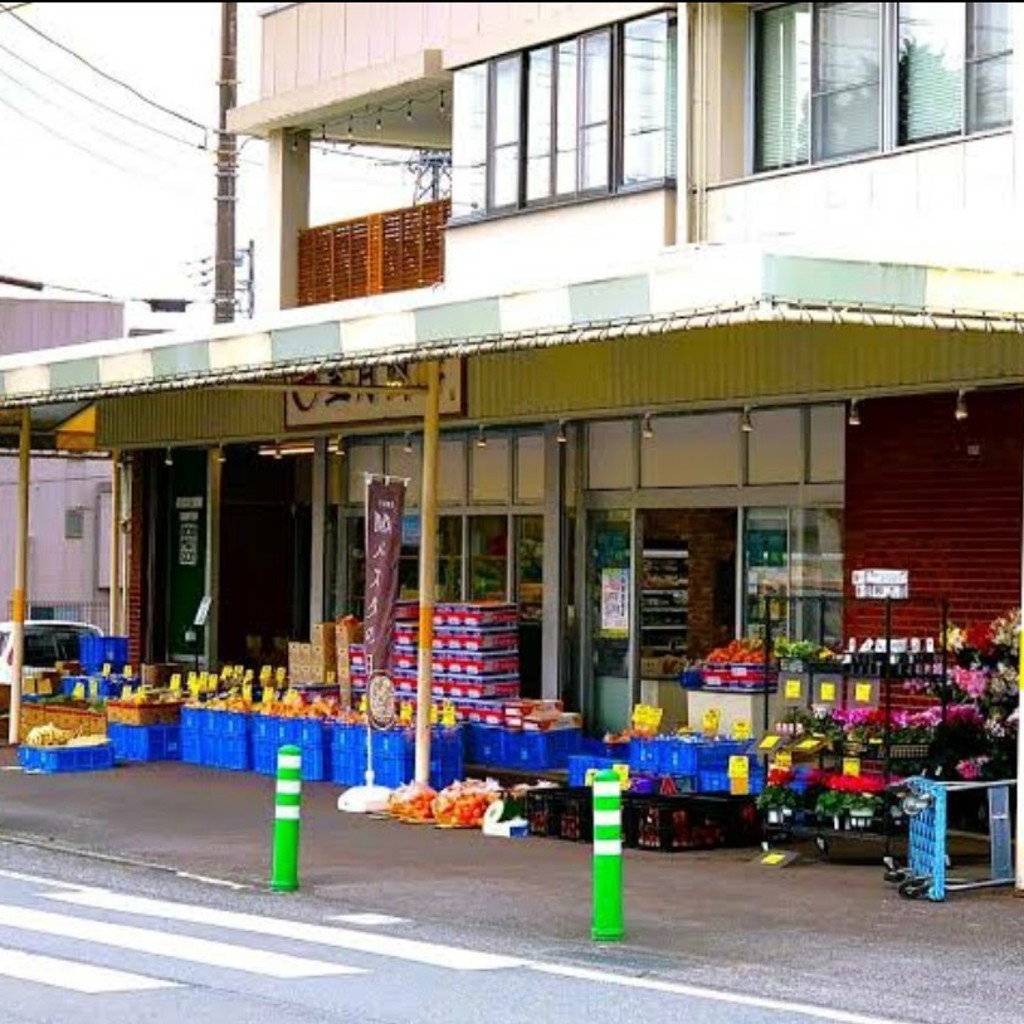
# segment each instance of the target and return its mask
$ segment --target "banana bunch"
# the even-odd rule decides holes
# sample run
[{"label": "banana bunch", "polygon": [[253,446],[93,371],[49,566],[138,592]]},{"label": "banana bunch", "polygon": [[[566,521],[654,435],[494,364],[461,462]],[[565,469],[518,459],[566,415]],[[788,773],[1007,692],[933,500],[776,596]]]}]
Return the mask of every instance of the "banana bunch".
[{"label": "banana bunch", "polygon": [[41,747],[53,747],[66,745],[72,738],[72,733],[61,729],[50,723],[34,727],[27,733],[26,742],[29,746]]}]

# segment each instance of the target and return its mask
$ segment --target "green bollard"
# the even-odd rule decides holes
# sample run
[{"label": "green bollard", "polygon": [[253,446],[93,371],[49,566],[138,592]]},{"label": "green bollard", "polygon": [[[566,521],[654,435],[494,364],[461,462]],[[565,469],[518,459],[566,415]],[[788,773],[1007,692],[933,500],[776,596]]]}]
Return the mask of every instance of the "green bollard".
[{"label": "green bollard", "polygon": [[602,770],[595,774],[593,782],[594,852],[593,869],[593,914],[592,937],[594,941],[619,941],[624,937],[622,842],[621,786],[618,774],[611,770]]},{"label": "green bollard", "polygon": [[275,804],[275,814],[271,884],[272,891],[289,892],[297,890],[299,886],[298,871],[299,838],[301,795],[301,751],[296,745],[281,746],[278,753]]}]

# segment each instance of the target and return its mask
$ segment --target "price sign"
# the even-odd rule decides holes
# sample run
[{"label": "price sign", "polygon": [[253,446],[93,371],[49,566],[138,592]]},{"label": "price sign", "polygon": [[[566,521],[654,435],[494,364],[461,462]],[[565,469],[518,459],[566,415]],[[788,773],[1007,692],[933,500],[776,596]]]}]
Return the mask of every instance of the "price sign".
[{"label": "price sign", "polygon": [[649,732],[657,732],[660,727],[663,716],[663,709],[656,707],[641,704],[634,707],[632,718],[634,726],[638,731]]},{"label": "price sign", "polygon": [[836,684],[833,682],[822,682],[820,688],[820,701],[826,703],[834,703],[836,699]]},{"label": "price sign", "polygon": [[233,671],[232,666],[225,665],[223,666],[220,674],[220,678],[222,681],[226,681],[232,677]]},{"label": "price sign", "polygon": [[89,696],[91,700],[97,700],[99,693],[99,684],[97,680],[91,679],[89,683]]},{"label": "price sign", "polygon": [[752,737],[751,723],[747,720],[740,719],[735,721],[732,727],[732,739],[739,741],[749,741]]},{"label": "price sign", "polygon": [[190,675],[188,682],[189,691],[193,699],[197,699],[200,693],[200,683],[199,678],[193,675]]},{"label": "price sign", "polygon": [[200,691],[205,691],[208,687],[208,673],[204,671],[199,674],[197,681]]},{"label": "price sign", "polygon": [[102,676],[105,678],[109,678],[111,674],[112,668],[110,663],[104,663],[102,667]]},{"label": "price sign", "polygon": [[[411,703],[407,701],[403,701],[400,706],[399,721],[404,725],[412,724],[413,719],[413,711]],[[432,706],[432,710],[436,717],[436,710]]]},{"label": "price sign", "polygon": [[254,679],[254,674],[252,670],[246,670],[242,680],[243,684],[246,683],[252,683]]},{"label": "price sign", "polygon": [[759,750],[771,752],[782,742],[782,737],[775,735],[766,735],[761,741],[758,747]]},{"label": "price sign", "polygon": [[262,703],[265,705],[269,705],[275,700],[276,694],[274,686],[270,685],[264,685],[262,692]]},{"label": "price sign", "polygon": [[703,713],[702,720],[702,731],[705,736],[714,736],[718,735],[721,721],[721,713],[719,709],[715,708],[710,708]]},{"label": "price sign", "polygon": [[442,715],[442,725],[446,728],[454,728],[457,723],[456,709],[454,705],[451,701],[446,701],[443,706]]},{"label": "price sign", "polygon": [[430,706],[430,725],[435,726],[439,723],[440,715],[437,705],[432,703]]},{"label": "price sign", "polygon": [[855,701],[858,703],[870,703],[872,699],[872,684],[869,682],[859,682],[855,684]]},{"label": "price sign", "polygon": [[132,694],[131,687],[126,684],[122,686],[120,697],[120,701],[126,702],[130,700]]},{"label": "price sign", "polygon": [[788,751],[780,751],[776,754],[774,763],[778,768],[788,769],[792,767],[792,754]]},{"label": "price sign", "polygon": [[360,696],[359,705],[358,709],[360,714],[366,715],[368,702],[367,700],[367,696],[365,693]]},{"label": "price sign", "polygon": [[742,755],[734,755],[729,757],[728,768],[728,777],[731,779],[749,778],[749,757]]},{"label": "price sign", "polygon": [[328,671],[326,674],[326,682],[328,686],[332,686],[336,685],[337,681],[336,673],[333,671]]},{"label": "price sign", "polygon": [[799,700],[802,696],[802,683],[800,679],[786,679],[784,694],[786,700]]},{"label": "price sign", "polygon": [[278,687],[283,687],[287,680],[287,673],[285,667],[280,667],[276,670],[275,677],[275,681]]},{"label": "price sign", "polygon": [[176,673],[171,676],[170,684],[170,688],[173,693],[180,693],[182,688],[182,677],[180,673]]},{"label": "price sign", "polygon": [[859,777],[861,773],[861,762],[859,758],[853,757],[844,757],[842,764],[843,776]]},{"label": "price sign", "polygon": [[382,672],[378,672],[369,678],[368,687],[368,710],[371,726],[380,730],[389,730],[395,723],[395,694],[393,682],[389,676]]},{"label": "price sign", "polygon": [[796,749],[803,752],[813,751],[821,746],[821,740],[812,737],[808,737],[796,744]]},{"label": "price sign", "polygon": [[260,670],[259,681],[263,683],[270,681],[272,677],[272,670],[270,665],[263,665]]},{"label": "price sign", "polygon": [[122,674],[124,678],[132,678],[133,674],[132,665],[125,665]]},{"label": "price sign", "polygon": [[248,680],[243,683],[242,692],[243,699],[247,704],[251,704],[253,700],[253,685],[251,681]]},{"label": "price sign", "polygon": [[75,685],[73,692],[73,698],[76,700],[85,700],[85,688],[84,683],[80,682]]},{"label": "price sign", "polygon": [[629,788],[630,772],[628,764],[619,763],[614,765],[612,770],[618,775],[621,789],[625,791]]}]

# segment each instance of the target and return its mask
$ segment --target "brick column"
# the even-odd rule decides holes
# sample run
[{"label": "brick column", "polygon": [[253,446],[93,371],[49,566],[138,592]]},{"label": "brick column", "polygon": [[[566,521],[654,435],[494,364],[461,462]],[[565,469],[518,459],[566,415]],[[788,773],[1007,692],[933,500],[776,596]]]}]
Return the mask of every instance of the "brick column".
[{"label": "brick column", "polygon": [[147,452],[136,452],[131,455],[131,498],[128,553],[128,617],[126,625],[129,639],[129,660],[132,665],[139,666],[145,649],[144,578],[146,559],[146,466]]}]

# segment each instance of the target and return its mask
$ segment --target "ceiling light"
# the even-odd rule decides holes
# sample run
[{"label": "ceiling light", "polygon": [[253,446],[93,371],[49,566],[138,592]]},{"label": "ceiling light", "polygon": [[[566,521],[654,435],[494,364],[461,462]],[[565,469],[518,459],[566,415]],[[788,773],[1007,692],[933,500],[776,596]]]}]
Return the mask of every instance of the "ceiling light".
[{"label": "ceiling light", "polygon": [[848,419],[848,425],[852,427],[859,426],[861,425],[861,421],[859,409],[859,404],[857,399],[851,399],[849,404]]},{"label": "ceiling light", "polygon": [[443,89],[440,91],[439,112],[442,115],[444,115],[446,111],[445,91]]},{"label": "ceiling light", "polygon": [[740,423],[740,428],[742,432],[749,433],[753,431],[753,425],[751,415],[751,411],[749,407],[745,407],[743,410]]},{"label": "ceiling light", "polygon": [[223,445],[219,445],[217,449],[217,460],[219,464],[224,464],[227,460]]},{"label": "ceiling light", "polygon": [[407,101],[406,112],[406,119],[410,124],[413,120],[413,108],[412,101],[411,99]]},{"label": "ceiling light", "polygon": [[379,132],[382,130],[382,118],[380,113],[378,112],[375,125],[376,130]]},{"label": "ceiling light", "polygon": [[559,421],[556,439],[558,444],[567,444],[567,438],[564,421]]},{"label": "ceiling light", "polygon": [[335,453],[338,458],[344,458],[345,454],[345,450],[343,437],[339,435],[335,443]]},{"label": "ceiling light", "polygon": [[968,417],[968,410],[965,390],[961,389],[958,393],[955,410],[955,418],[959,421],[965,421]]},{"label": "ceiling light", "polygon": [[404,439],[403,450],[405,454],[413,454],[413,446],[410,432],[406,431]]},{"label": "ceiling light", "polygon": [[654,437],[654,432],[652,420],[650,413],[645,413],[642,422],[642,437],[649,440]]},{"label": "ceiling light", "polygon": [[164,461],[164,465],[170,467],[174,464],[172,449],[169,446],[166,450]]},{"label": "ceiling light", "polygon": [[478,435],[476,445],[479,448],[487,448],[487,441],[484,426],[480,425],[478,429]]}]

